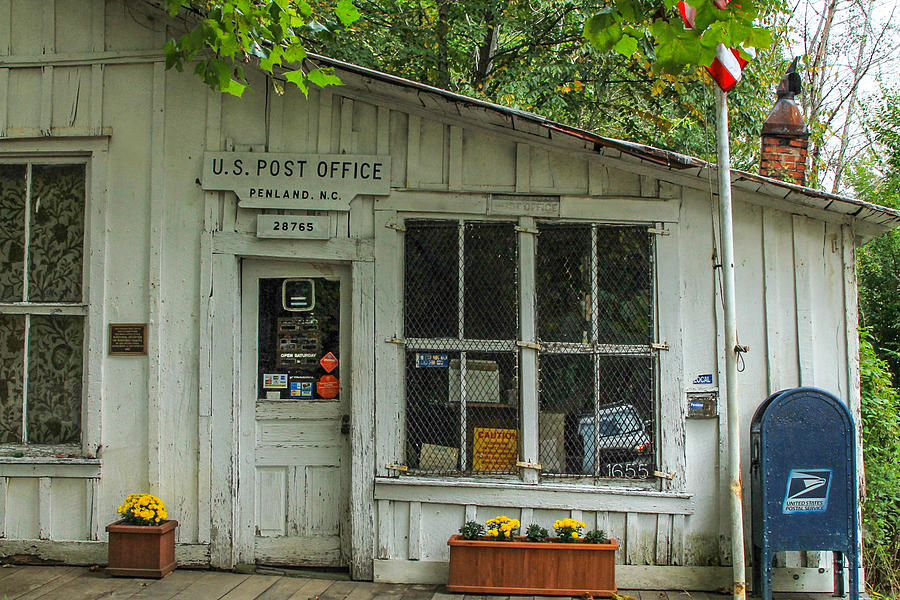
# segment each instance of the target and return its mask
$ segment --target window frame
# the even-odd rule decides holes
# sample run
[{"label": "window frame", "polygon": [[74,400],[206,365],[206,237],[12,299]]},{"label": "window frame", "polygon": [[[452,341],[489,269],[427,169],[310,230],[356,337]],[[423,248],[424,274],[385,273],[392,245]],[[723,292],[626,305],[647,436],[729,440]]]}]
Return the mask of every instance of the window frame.
[{"label": "window frame", "polygon": [[[394,230],[402,234],[407,220],[514,222],[517,231],[518,247],[517,257],[519,305],[519,407],[520,441],[519,460],[525,465],[539,463],[539,390],[538,349],[528,347],[537,344],[536,257],[535,233],[540,223],[598,226],[645,226],[649,229],[660,227],[663,222],[589,217],[571,218],[561,217],[493,215],[488,214],[396,212]],[[661,478],[635,479],[599,477],[591,475],[540,474],[538,469],[525,467],[516,475],[467,473],[460,475],[432,474],[426,472],[398,470],[393,474],[431,481],[437,480],[509,483],[592,486],[602,488],[622,488],[650,492],[680,489],[681,477],[677,486]],[[664,396],[660,386],[664,358],[658,350],[647,347],[653,362],[653,409],[654,415],[653,448],[655,469],[662,469],[666,449],[662,445],[670,442],[672,436],[664,436],[661,404]],[[399,296],[397,305],[398,339],[403,342],[403,354],[420,346],[421,339],[405,339],[405,263],[404,240],[399,240]],[[661,329],[659,305],[660,275],[660,245],[658,235],[651,244],[651,300],[653,320],[652,329],[655,340],[659,338]],[[399,365],[398,408],[400,423],[396,448],[398,457],[405,466],[406,452],[406,385],[407,381],[405,361],[401,360]],[[683,425],[680,436],[683,441]],[[406,344],[414,342],[415,347]]]},{"label": "window frame", "polygon": [[[426,337],[404,338],[404,349],[406,354],[413,352],[460,352],[460,380],[465,378],[467,353],[482,354],[509,353],[514,356],[518,350],[517,342],[521,337],[521,306],[518,302],[520,297],[521,275],[519,271],[521,267],[521,238],[517,230],[517,219],[513,217],[484,218],[484,216],[436,216],[428,217],[406,217],[410,221],[423,221],[455,223],[457,230],[457,268],[463,285],[457,290],[459,311],[457,315],[459,328],[456,337]],[[490,338],[465,338],[465,295],[463,274],[465,270],[465,229],[468,222],[488,223],[511,226],[516,233],[516,239],[517,301],[515,314],[517,334],[516,339]],[[465,386],[461,386],[459,408],[460,450],[459,459],[464,473],[459,475],[419,473],[428,477],[458,477],[496,478],[504,480],[519,480],[519,476],[508,472],[496,471],[474,472],[468,462],[467,450],[470,440],[468,436],[468,408]],[[406,394],[407,380],[404,366],[403,379],[404,390],[402,415],[404,445],[407,438],[406,419]],[[516,416],[518,430],[522,432],[521,383],[520,383],[518,408]],[[401,322],[406,323],[405,303],[401,309]],[[521,459],[523,439],[518,440],[518,454]],[[406,281],[404,276],[403,285],[405,291]],[[405,251],[403,261],[405,275]]]},{"label": "window frame", "polygon": [[[82,344],[81,431],[79,443],[61,444],[6,443],[0,445],[0,455],[16,457],[10,460],[27,463],[32,459],[39,461],[62,455],[67,458],[55,459],[60,462],[96,459],[101,451],[101,407],[103,343],[105,339],[103,295],[104,291],[106,238],[105,231],[107,186],[105,175],[107,167],[108,136],[72,139],[29,139],[11,140],[0,143],[0,164],[83,164],[85,168],[84,231],[82,264],[82,302],[22,302],[0,303],[0,312],[7,314],[45,314],[82,316],[84,320],[84,332]],[[23,410],[23,420],[28,418]]]}]

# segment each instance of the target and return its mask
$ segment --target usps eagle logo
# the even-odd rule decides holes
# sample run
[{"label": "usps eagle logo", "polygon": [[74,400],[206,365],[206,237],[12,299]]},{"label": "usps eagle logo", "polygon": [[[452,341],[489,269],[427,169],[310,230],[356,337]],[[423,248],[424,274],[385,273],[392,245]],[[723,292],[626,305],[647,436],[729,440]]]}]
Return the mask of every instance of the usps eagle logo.
[{"label": "usps eagle logo", "polygon": [[786,492],[783,507],[783,514],[810,513],[825,512],[832,478],[832,469],[792,469],[788,477]]}]

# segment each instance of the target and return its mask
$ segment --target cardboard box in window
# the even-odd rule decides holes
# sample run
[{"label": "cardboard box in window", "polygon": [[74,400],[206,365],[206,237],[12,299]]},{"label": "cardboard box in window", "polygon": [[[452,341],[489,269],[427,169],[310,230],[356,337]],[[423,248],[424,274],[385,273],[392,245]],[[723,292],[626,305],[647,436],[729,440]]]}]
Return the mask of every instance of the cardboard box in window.
[{"label": "cardboard box in window", "polygon": [[509,472],[515,470],[518,457],[518,429],[487,428],[475,427],[474,432],[472,470],[479,472]]},{"label": "cardboard box in window", "polygon": [[565,449],[564,445],[565,435],[565,413],[553,413],[541,411],[539,415],[539,457],[544,473],[565,473]]},{"label": "cardboard box in window", "polygon": [[[482,360],[466,360],[466,404],[477,403],[488,403],[497,404],[501,401],[499,368],[496,361]],[[460,402],[461,396],[461,378],[460,373],[461,369],[460,360],[451,360],[449,371],[449,402]]]},{"label": "cardboard box in window", "polygon": [[454,471],[458,470],[459,455],[459,448],[428,444],[422,444],[419,456],[419,469],[426,471]]}]

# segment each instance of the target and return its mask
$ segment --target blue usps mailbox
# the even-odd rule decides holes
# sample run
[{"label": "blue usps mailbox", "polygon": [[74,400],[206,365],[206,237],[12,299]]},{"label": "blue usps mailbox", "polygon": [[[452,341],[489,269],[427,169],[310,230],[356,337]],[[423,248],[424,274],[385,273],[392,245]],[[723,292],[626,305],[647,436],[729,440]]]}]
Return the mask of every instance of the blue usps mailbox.
[{"label": "blue usps mailbox", "polygon": [[757,409],[751,424],[751,481],[753,594],[772,600],[772,561],[775,551],[834,551],[835,593],[843,596],[843,554],[848,557],[850,599],[858,600],[858,548],[857,485],[854,423],[847,407],[831,394],[822,390],[807,387],[787,390],[772,395]]}]

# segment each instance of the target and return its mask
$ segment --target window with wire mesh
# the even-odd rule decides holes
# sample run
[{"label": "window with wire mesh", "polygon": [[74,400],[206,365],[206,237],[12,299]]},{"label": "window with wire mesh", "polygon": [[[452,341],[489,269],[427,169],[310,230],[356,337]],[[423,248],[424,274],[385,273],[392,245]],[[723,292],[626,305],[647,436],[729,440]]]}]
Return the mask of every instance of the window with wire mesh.
[{"label": "window with wire mesh", "polygon": [[408,220],[405,224],[405,263],[404,320],[406,347],[406,458],[409,469],[432,474],[515,474],[520,447],[518,361],[518,244],[514,223],[453,220]]},{"label": "window with wire mesh", "polygon": [[640,478],[649,476],[655,468],[655,419],[654,360],[650,345],[654,335],[652,263],[652,238],[646,227],[587,224],[541,224],[537,238],[536,277],[537,330],[539,341],[539,455],[544,474],[590,477]]}]

